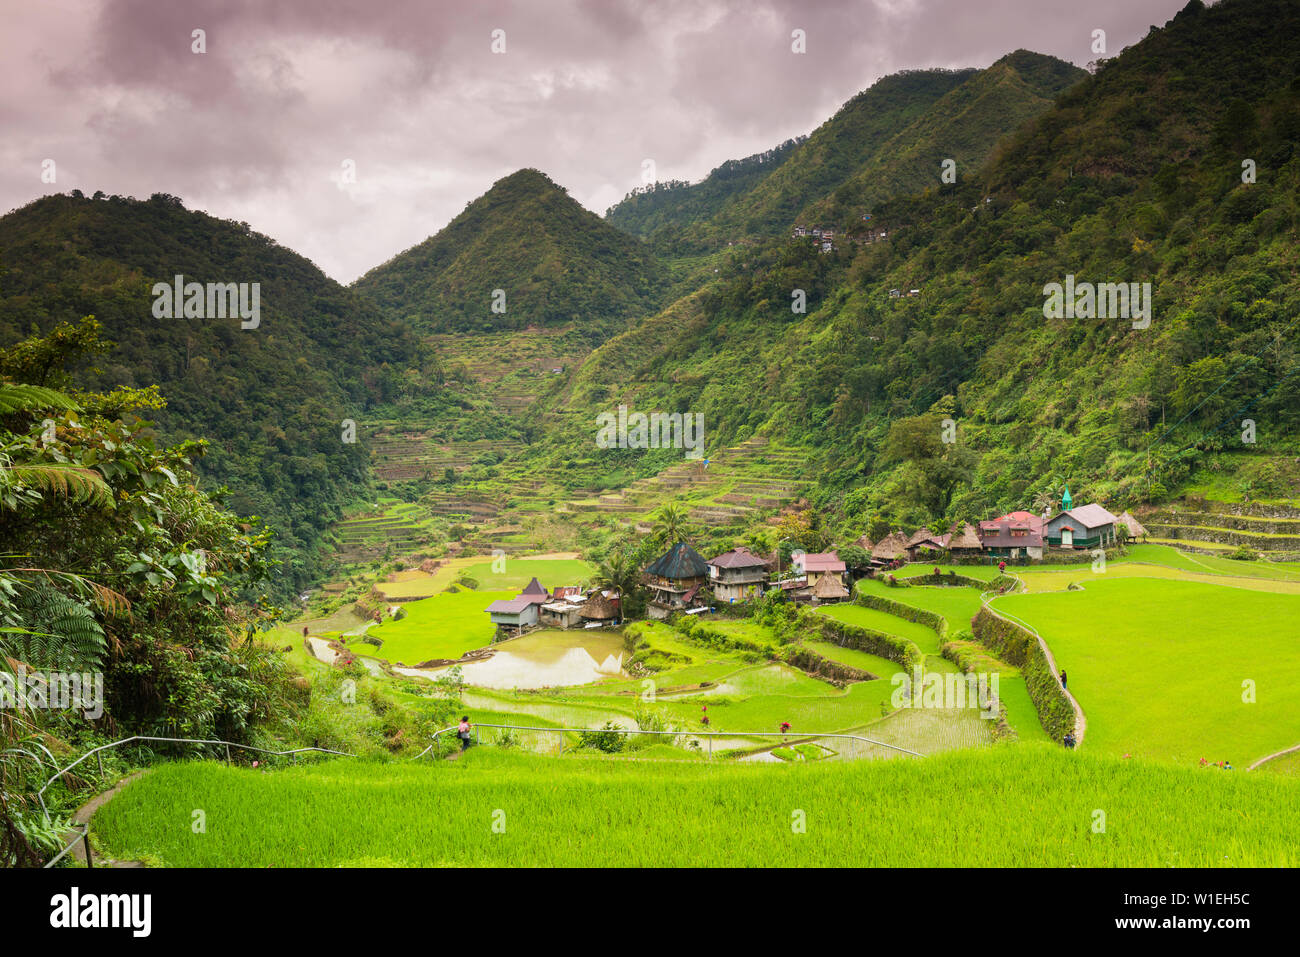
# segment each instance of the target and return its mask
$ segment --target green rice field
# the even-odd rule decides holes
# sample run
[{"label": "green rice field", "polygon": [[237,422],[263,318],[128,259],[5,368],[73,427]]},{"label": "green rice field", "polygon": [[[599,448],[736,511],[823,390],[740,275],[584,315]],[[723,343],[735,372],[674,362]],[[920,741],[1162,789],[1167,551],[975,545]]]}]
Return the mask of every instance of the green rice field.
[{"label": "green rice field", "polygon": [[[638,760],[540,756],[489,748],[472,749],[459,762],[363,763],[344,759],[266,772],[208,762],[158,767],[126,788],[94,817],[95,840],[113,857],[181,867],[366,866],[988,866],[1295,867],[1300,859],[1293,832],[1300,782],[1287,777],[1173,767],[1037,745],[1016,745],[949,753],[921,761],[861,762],[799,761],[756,764],[667,759],[665,749]],[[206,810],[207,833],[194,834],[190,826],[194,808]]]}]

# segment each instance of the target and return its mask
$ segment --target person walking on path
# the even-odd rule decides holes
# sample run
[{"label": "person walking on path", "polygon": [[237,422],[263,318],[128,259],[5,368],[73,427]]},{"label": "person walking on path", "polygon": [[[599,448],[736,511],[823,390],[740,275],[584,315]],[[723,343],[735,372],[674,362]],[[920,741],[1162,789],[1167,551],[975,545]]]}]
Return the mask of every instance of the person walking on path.
[{"label": "person walking on path", "polygon": [[1067,685],[1067,673],[1063,668],[1060,673],[1060,680],[1063,690],[1068,690]]},{"label": "person walking on path", "polygon": [[461,752],[467,750],[470,745],[470,739],[471,725],[467,716],[463,716],[458,726],[458,736],[461,741]]}]

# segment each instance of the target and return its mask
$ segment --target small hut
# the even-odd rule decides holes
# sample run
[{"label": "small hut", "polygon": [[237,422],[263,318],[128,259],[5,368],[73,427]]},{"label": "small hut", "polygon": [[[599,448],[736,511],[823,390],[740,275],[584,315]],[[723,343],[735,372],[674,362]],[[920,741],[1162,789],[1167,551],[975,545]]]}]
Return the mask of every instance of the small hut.
[{"label": "small hut", "polygon": [[948,548],[953,557],[967,557],[979,555],[982,551],[982,544],[974,526],[969,523],[957,522],[951,527],[948,537]]},{"label": "small hut", "polygon": [[613,603],[605,596],[601,590],[597,589],[591,593],[586,602],[579,607],[579,615],[587,622],[589,627],[593,624],[602,624],[618,618],[618,612]]},{"label": "small hut", "polygon": [[838,576],[828,574],[819,577],[812,589],[811,596],[813,606],[827,603],[842,601],[850,596],[848,590]]},{"label": "small hut", "polygon": [[1144,526],[1127,510],[1122,513],[1117,522],[1117,526],[1122,525],[1126,527],[1128,539],[1132,540],[1140,538],[1145,539],[1148,533]]},{"label": "small hut", "polygon": [[874,546],[871,553],[873,564],[884,564],[905,556],[908,539],[900,533],[895,532],[883,539]]},{"label": "small hut", "polygon": [[937,535],[923,526],[915,532],[905,543],[905,548],[909,561],[916,561],[920,552],[924,550],[936,552],[946,551],[947,547],[948,535]]}]

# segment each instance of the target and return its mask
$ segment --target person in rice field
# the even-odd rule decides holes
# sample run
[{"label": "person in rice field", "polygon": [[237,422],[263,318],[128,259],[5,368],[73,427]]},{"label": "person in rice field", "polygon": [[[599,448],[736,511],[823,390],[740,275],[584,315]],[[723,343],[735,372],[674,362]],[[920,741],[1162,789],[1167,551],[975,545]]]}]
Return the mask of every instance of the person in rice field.
[{"label": "person in rice field", "polygon": [[458,726],[458,736],[461,742],[461,748],[462,752],[469,748],[471,741],[471,725],[467,716],[463,716]]}]

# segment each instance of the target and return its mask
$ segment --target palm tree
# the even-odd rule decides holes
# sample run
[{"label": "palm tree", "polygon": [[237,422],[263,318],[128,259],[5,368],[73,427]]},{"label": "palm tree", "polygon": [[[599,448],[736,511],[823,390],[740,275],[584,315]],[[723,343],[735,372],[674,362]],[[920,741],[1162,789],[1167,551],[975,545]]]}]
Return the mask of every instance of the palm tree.
[{"label": "palm tree", "polygon": [[679,504],[670,502],[661,506],[655,514],[654,534],[657,539],[670,546],[685,539],[688,519],[685,507]]},{"label": "palm tree", "polygon": [[640,577],[640,569],[621,552],[613,552],[600,562],[592,581],[593,586],[599,589],[607,589],[616,591],[619,597],[620,617],[626,618],[623,599],[625,594],[635,593]]}]

